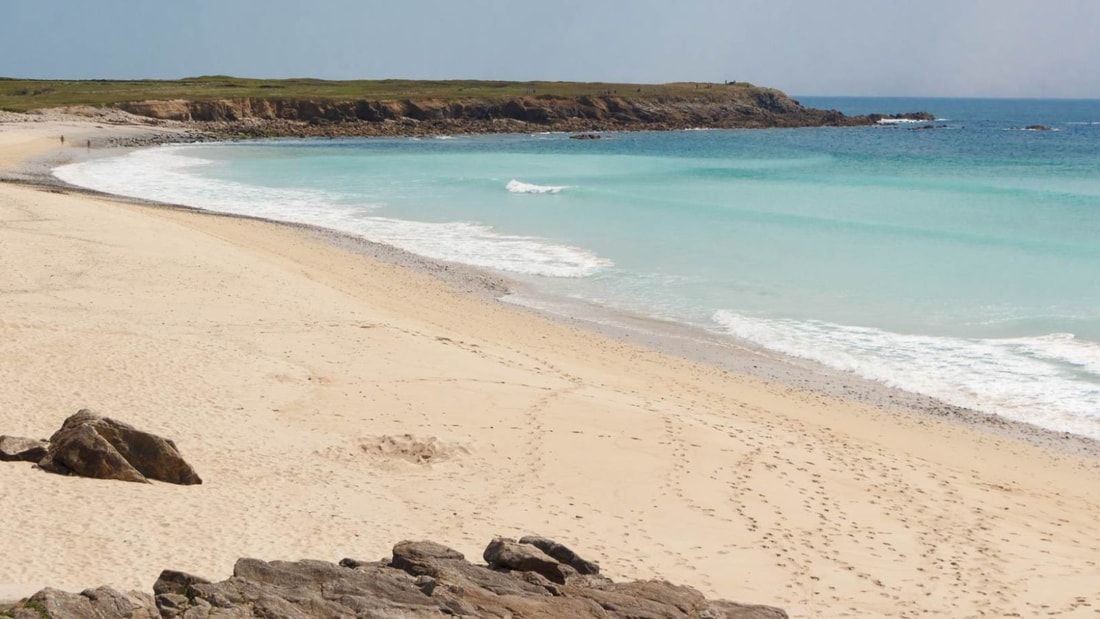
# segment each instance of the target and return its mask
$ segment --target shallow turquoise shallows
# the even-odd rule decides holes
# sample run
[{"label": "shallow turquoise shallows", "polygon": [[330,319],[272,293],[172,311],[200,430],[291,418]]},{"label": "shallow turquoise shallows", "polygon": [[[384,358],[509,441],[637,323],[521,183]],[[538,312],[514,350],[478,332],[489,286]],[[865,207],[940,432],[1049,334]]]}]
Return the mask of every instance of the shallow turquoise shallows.
[{"label": "shallow turquoise shallows", "polygon": [[577,141],[559,133],[413,139],[292,140],[159,147],[58,168],[61,179],[112,193],[335,228],[433,257],[499,270],[548,293],[698,326],[952,403],[1100,439],[1100,101],[1061,101],[846,99],[804,99],[802,103],[854,113],[929,110],[942,118],[933,123],[856,128],[610,134],[604,141]]}]

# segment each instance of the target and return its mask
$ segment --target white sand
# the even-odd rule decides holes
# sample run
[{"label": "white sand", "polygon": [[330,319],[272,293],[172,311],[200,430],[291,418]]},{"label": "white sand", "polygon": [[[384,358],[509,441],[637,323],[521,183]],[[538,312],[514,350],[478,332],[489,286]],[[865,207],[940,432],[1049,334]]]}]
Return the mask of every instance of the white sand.
[{"label": "white sand", "polygon": [[[223,579],[241,555],[269,559],[378,559],[400,539],[434,539],[476,558],[492,536],[543,533],[598,561],[613,579],[661,577],[728,599],[781,606],[795,617],[1042,615],[1096,617],[1100,608],[1100,462],[930,417],[900,414],[732,374],[562,325],[451,289],[432,277],[348,252],[290,227],[0,184],[0,433],[46,438],[74,411],[85,406],[174,439],[205,481],[201,486],[148,485],[55,476],[23,463],[0,463],[0,598],[24,594],[46,585],[75,590],[101,584],[148,590],[161,569],[172,568]],[[75,127],[0,122],[0,169],[52,148]],[[399,437],[408,433],[435,450],[430,464],[409,462],[423,447]]]}]

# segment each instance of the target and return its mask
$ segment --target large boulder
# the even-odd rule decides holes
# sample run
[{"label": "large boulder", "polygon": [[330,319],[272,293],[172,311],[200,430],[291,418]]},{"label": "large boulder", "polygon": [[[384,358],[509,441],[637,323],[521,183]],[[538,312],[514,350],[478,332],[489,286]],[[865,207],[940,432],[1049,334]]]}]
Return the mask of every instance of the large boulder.
[{"label": "large boulder", "polygon": [[457,562],[465,563],[465,558],[463,554],[441,544],[429,541],[410,541],[406,540],[395,545],[392,552],[391,566],[415,576],[426,575],[437,572],[441,565],[449,565]]},{"label": "large boulder", "polygon": [[46,456],[48,443],[42,440],[4,435],[0,437],[0,461],[18,461],[37,462]]},{"label": "large boulder", "polygon": [[86,408],[65,420],[64,424],[50,439],[47,454],[39,463],[40,468],[53,472],[105,479],[139,482],[146,482],[151,479],[182,485],[202,484],[202,480],[180,454],[177,447],[171,440],[139,430],[128,424],[98,415]]},{"label": "large boulder", "polygon": [[482,556],[491,569],[525,572],[534,572],[558,584],[564,584],[570,573],[571,569],[533,545],[523,544],[507,538],[496,538],[489,543]]},{"label": "large boulder", "polygon": [[534,546],[551,557],[564,564],[568,565],[582,575],[594,575],[599,574],[599,567],[598,563],[585,560],[578,555],[568,547],[551,539],[539,536],[524,536],[518,542]]}]

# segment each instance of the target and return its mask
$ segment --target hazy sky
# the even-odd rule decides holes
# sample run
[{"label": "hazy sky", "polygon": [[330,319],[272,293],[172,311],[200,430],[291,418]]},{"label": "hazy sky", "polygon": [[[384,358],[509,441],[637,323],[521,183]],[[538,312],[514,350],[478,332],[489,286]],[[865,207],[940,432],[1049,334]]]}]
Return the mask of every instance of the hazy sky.
[{"label": "hazy sky", "polygon": [[708,0],[390,0],[0,0],[0,76],[54,78],[169,78],[213,74],[259,77],[529,79],[640,82],[739,80],[776,87],[796,95],[1011,96],[1100,98],[1100,0]]}]

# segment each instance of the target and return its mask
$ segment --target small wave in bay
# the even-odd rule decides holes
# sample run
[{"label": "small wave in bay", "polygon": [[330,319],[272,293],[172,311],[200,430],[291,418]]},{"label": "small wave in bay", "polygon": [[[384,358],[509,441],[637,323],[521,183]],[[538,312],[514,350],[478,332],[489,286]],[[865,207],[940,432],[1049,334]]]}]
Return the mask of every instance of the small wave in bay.
[{"label": "small wave in bay", "polygon": [[546,186],[526,183],[513,179],[506,185],[506,189],[512,193],[527,193],[531,194],[558,193],[566,189],[568,186]]}]

